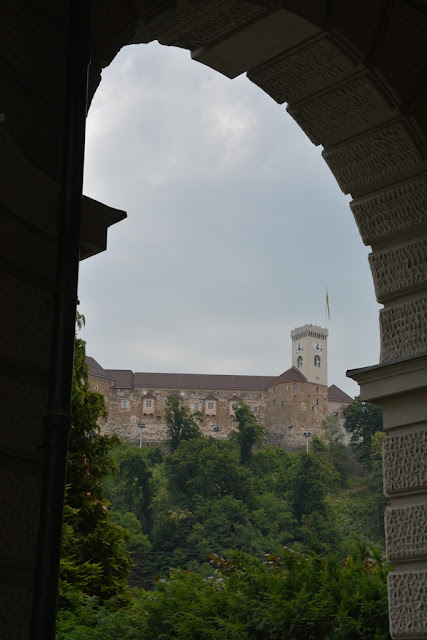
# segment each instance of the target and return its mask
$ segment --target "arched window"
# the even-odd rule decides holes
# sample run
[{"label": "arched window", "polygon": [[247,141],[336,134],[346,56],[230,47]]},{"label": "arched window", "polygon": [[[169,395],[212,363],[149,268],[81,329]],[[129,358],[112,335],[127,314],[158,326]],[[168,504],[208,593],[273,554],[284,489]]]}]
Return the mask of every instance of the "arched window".
[{"label": "arched window", "polygon": [[297,396],[295,396],[297,395],[293,396],[293,402],[297,402]]},{"label": "arched window", "polygon": [[297,360],[297,364],[298,368],[301,368],[303,364],[303,360],[302,356],[298,356]]},{"label": "arched window", "polygon": [[297,385],[295,382],[293,385],[293,390],[296,390],[297,389]]},{"label": "arched window", "polygon": [[314,358],[314,366],[316,367],[320,367],[320,357],[319,355],[315,355]]}]

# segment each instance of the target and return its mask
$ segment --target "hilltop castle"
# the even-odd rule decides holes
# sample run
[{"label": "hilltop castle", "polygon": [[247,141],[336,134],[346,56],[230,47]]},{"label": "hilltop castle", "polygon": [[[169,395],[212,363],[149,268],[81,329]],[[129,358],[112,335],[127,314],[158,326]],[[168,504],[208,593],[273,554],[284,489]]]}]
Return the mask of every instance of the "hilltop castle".
[{"label": "hilltop castle", "polygon": [[177,394],[192,411],[202,411],[205,420],[200,424],[203,434],[225,439],[235,426],[233,405],[240,400],[250,406],[260,423],[267,428],[269,443],[279,445],[291,450],[301,448],[312,435],[321,434],[321,424],[325,417],[332,413],[342,419],[343,409],[352,402],[352,398],[334,385],[328,387],[327,376],[327,329],[309,324],[295,329],[291,332],[292,346],[292,366],[279,376],[224,375],[134,372],[130,370],[104,369],[91,357],[87,358],[91,387],[104,395],[109,416],[102,426],[102,432],[118,435],[123,440],[139,442],[141,430],[139,425],[144,424],[143,438],[145,443],[156,444],[166,440],[166,426],[164,418],[165,404],[168,395]]}]

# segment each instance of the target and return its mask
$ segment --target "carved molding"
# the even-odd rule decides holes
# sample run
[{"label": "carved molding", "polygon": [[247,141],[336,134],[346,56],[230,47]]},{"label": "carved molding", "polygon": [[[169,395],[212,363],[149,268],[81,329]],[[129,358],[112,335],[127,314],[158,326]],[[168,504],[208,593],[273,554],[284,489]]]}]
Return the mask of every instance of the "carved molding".
[{"label": "carved molding", "polygon": [[387,507],[385,516],[387,545],[387,556],[391,561],[408,560],[427,557],[427,504],[419,504],[402,507]]},{"label": "carved molding", "polygon": [[388,435],[384,440],[383,448],[384,466],[384,489],[386,494],[392,495],[414,491],[427,489],[427,431],[423,430],[397,435]]},{"label": "carved molding", "polygon": [[392,637],[397,639],[400,638],[425,638],[427,634],[427,619],[426,615],[427,605],[427,572],[423,571],[410,571],[406,572],[392,573],[388,576],[390,627]]},{"label": "carved molding", "polygon": [[288,107],[289,112],[314,144],[332,145],[383,123],[387,120],[394,118],[398,115],[397,111],[392,109],[389,102],[378,88],[372,78],[367,73],[352,79],[295,107]]},{"label": "carved molding", "polygon": [[352,193],[395,175],[404,170],[421,162],[423,158],[409,131],[401,119],[388,125],[332,149],[324,150],[323,156],[334,175],[340,187],[344,193]]},{"label": "carved molding", "polygon": [[427,352],[427,298],[422,297],[380,311],[381,356],[381,363],[391,361],[398,358],[420,355]]},{"label": "carved molding", "polygon": [[369,257],[370,264],[376,292],[377,300],[381,302],[400,291],[422,287],[427,284],[427,238],[421,240],[406,243],[399,246],[374,252]]},{"label": "carved molding", "polygon": [[289,53],[285,53],[262,65],[252,70],[247,74],[248,78],[280,104],[285,102],[292,103],[324,89],[334,83],[343,79],[358,68],[357,62],[327,34],[310,40],[305,44]]},{"label": "carved molding", "polygon": [[161,22],[153,23],[149,28],[153,38],[157,39],[162,44],[184,48],[194,51],[209,44],[262,15],[273,3],[268,0],[254,2],[249,0],[241,2],[237,0],[232,2],[223,0],[218,2],[207,2],[196,4],[180,3],[178,10],[168,17],[163,16]]},{"label": "carved molding", "polygon": [[398,185],[385,191],[355,200],[350,205],[364,243],[372,245],[391,235],[407,231],[412,228],[427,222],[427,179],[425,175]]}]

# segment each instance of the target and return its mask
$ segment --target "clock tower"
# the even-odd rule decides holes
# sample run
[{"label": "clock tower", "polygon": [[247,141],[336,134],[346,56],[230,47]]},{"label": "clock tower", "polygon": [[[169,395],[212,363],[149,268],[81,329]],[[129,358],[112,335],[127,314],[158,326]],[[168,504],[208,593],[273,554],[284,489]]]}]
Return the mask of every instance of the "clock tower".
[{"label": "clock tower", "polygon": [[292,365],[300,371],[307,379],[311,383],[327,386],[327,345],[328,329],[319,326],[306,324],[291,331],[292,345]]}]

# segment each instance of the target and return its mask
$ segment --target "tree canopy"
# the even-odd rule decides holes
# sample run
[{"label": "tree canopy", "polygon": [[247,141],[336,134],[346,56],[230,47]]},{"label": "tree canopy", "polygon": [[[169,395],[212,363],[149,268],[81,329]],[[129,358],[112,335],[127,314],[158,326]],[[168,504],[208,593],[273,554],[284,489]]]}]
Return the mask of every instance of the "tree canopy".
[{"label": "tree canopy", "polygon": [[369,469],[370,467],[371,445],[371,439],[375,433],[383,430],[382,410],[381,408],[361,401],[360,396],[356,396],[352,404],[347,407],[344,412],[345,418],[344,428],[351,434],[350,443],[353,450],[359,462],[364,465]]},{"label": "tree canopy", "polygon": [[189,440],[194,438],[198,438],[202,435],[198,424],[203,421],[203,414],[200,412],[191,412],[190,408],[182,404],[180,397],[173,395],[168,395],[166,402],[165,418],[166,420],[167,432],[169,436],[169,443],[172,451],[176,450],[181,441]]}]

